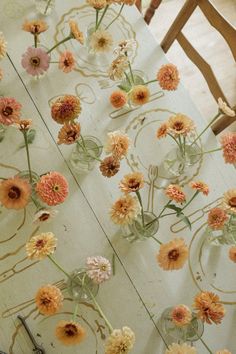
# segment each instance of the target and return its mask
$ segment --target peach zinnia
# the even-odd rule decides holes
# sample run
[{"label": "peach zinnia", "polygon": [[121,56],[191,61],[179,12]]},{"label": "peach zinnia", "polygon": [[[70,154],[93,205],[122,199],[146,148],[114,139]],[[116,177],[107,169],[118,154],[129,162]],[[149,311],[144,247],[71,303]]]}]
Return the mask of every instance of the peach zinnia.
[{"label": "peach zinnia", "polygon": [[36,186],[36,192],[43,202],[50,206],[54,206],[58,204],[63,203],[66,198],[68,194],[68,183],[64,176],[57,172],[51,172],[47,174],[42,176]]},{"label": "peach zinnia", "polygon": [[52,232],[48,232],[46,233],[42,233],[38,235],[32,237],[26,244],[26,252],[29,259],[34,260],[41,260],[54,253],[57,244],[57,240],[55,236]]},{"label": "peach zinnia", "polygon": [[168,120],[168,131],[176,136],[182,135],[185,136],[194,130],[195,126],[193,120],[188,117],[180,113],[179,113],[174,116],[171,116]]},{"label": "peach zinnia", "polygon": [[231,246],[229,250],[229,256],[230,260],[234,262],[235,264],[236,262],[236,246]]},{"label": "peach zinnia", "polygon": [[80,343],[85,339],[86,333],[85,329],[77,323],[73,321],[66,321],[62,320],[57,324],[55,333],[58,340],[63,344],[68,346],[71,345],[75,345]]},{"label": "peach zinnia", "polygon": [[209,193],[209,186],[205,183],[201,181],[194,181],[190,182],[190,187],[195,190],[204,193],[202,194],[207,196]]},{"label": "peach zinnia", "polygon": [[236,132],[228,132],[223,135],[222,136],[220,140],[223,151],[223,155],[225,162],[225,163],[229,163],[232,164],[236,163]]},{"label": "peach zinnia", "polygon": [[197,317],[199,318],[203,321],[208,323],[209,324],[215,323],[216,324],[220,324],[225,314],[225,310],[223,305],[220,302],[219,296],[211,292],[201,292],[195,297],[193,306],[196,311],[197,309]]},{"label": "peach zinnia", "polygon": [[30,21],[26,20],[23,25],[22,28],[24,31],[29,32],[34,35],[38,35],[43,32],[45,32],[48,28],[48,26],[46,22],[42,20],[36,20]]},{"label": "peach zinnia", "polygon": [[60,289],[55,286],[51,285],[47,285],[42,287],[36,292],[35,299],[36,305],[40,313],[44,315],[52,315],[58,312],[62,306],[63,302],[63,296],[60,290]]},{"label": "peach zinnia", "polygon": [[158,263],[162,269],[167,270],[176,270],[181,269],[184,265],[188,257],[188,248],[183,239],[181,238],[176,238],[169,242],[160,246],[160,249],[157,258]]},{"label": "peach zinnia", "polygon": [[215,230],[219,230],[223,228],[225,223],[228,219],[228,217],[227,213],[223,209],[216,207],[217,208],[213,208],[208,214],[208,225],[211,229]]},{"label": "peach zinnia", "polygon": [[176,203],[181,203],[185,202],[186,198],[186,197],[182,189],[179,185],[170,184],[167,188],[166,187],[165,193],[169,198],[169,199],[178,202]]},{"label": "peach zinnia", "polygon": [[58,133],[58,139],[57,144],[64,144],[69,145],[74,143],[79,139],[81,130],[80,123],[70,122],[66,123],[65,123]]},{"label": "peach zinnia", "polygon": [[57,123],[62,124],[75,119],[78,117],[81,112],[81,108],[80,99],[77,97],[73,95],[66,95],[56,99],[53,103],[51,107],[51,115],[52,117]]},{"label": "peach zinnia", "polygon": [[222,205],[223,209],[224,209],[228,212],[235,214],[236,214],[236,189],[231,189],[224,193]]},{"label": "peach zinnia", "polygon": [[179,327],[182,327],[189,324],[191,322],[192,318],[192,313],[190,309],[185,305],[177,305],[179,306],[175,306],[171,312],[171,319],[174,324]]},{"label": "peach zinnia", "polygon": [[115,158],[120,159],[127,155],[129,147],[130,147],[130,140],[128,136],[129,135],[124,134],[119,131],[113,131],[115,132],[108,133],[108,138],[105,148],[106,153],[111,153]]},{"label": "peach zinnia", "polygon": [[10,125],[18,122],[20,117],[22,105],[13,98],[11,97],[0,97],[0,124],[6,125]]},{"label": "peach zinnia", "polygon": [[4,207],[5,207],[9,209],[16,209],[16,210],[24,208],[28,203],[30,198],[31,192],[31,187],[28,181],[24,179],[22,179],[16,176],[16,177],[11,178],[4,180],[0,183],[0,201]]},{"label": "peach zinnia", "polygon": [[129,195],[124,195],[124,196],[118,199],[113,205],[110,212],[111,218],[113,222],[119,225],[124,225],[131,224],[138,215],[140,212],[140,205],[137,198]]},{"label": "peach zinnia", "polygon": [[167,136],[168,130],[168,125],[165,123],[163,123],[159,128],[157,131],[157,135],[156,133],[158,139],[160,139]]},{"label": "peach zinnia", "polygon": [[70,20],[69,23],[71,34],[72,38],[76,39],[79,43],[83,45],[84,43],[84,37],[82,32],[80,31],[76,22],[72,20]]},{"label": "peach zinnia", "polygon": [[72,71],[75,67],[76,62],[74,57],[73,53],[69,51],[66,51],[60,54],[59,63],[59,69],[63,71],[64,73],[68,73]]},{"label": "peach zinnia", "polygon": [[103,160],[101,161],[100,166],[99,168],[103,176],[110,178],[111,177],[117,174],[120,168],[120,161],[112,156],[108,156]]},{"label": "peach zinnia", "polygon": [[167,90],[176,90],[180,81],[179,74],[178,70],[176,66],[170,63],[162,66],[159,70],[157,74],[157,80],[162,89]]},{"label": "peach zinnia", "polygon": [[130,101],[135,105],[141,105],[146,104],[149,100],[150,96],[150,92],[147,86],[143,85],[137,85],[136,87],[135,85],[130,93],[129,98],[130,96]]},{"label": "peach zinnia", "polygon": [[124,91],[118,90],[117,90],[113,92],[110,97],[110,102],[114,108],[122,108],[127,102],[127,95]]},{"label": "peach zinnia", "polygon": [[125,193],[128,193],[135,192],[143,188],[144,184],[144,177],[142,173],[138,172],[134,172],[124,176],[119,185],[120,190]]}]

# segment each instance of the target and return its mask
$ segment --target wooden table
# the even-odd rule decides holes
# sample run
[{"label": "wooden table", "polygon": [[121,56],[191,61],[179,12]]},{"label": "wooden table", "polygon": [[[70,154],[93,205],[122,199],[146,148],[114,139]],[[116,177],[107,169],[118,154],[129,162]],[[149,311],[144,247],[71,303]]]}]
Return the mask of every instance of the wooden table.
[{"label": "wooden table", "polygon": [[[161,121],[169,117],[172,112],[181,112],[194,119],[199,131],[206,123],[182,86],[175,92],[168,92],[161,98],[154,100],[140,108],[115,119],[108,98],[114,88],[106,75],[107,64],[112,60],[111,56],[101,63],[99,59],[87,54],[86,48],[78,47],[75,42],[67,42],[64,48],[73,49],[76,53],[78,64],[76,71],[67,75],[59,71],[56,65],[50,67],[48,74],[40,80],[33,80],[21,67],[21,55],[32,42],[32,36],[20,30],[24,18],[33,18],[35,13],[33,1],[1,0],[0,6],[1,29],[7,38],[9,57],[1,62],[6,77],[1,84],[1,94],[14,97],[23,104],[23,117],[32,119],[37,132],[35,141],[30,147],[33,169],[39,174],[49,170],[61,171],[68,180],[70,187],[70,196],[64,204],[58,207],[59,215],[52,223],[41,227],[39,232],[53,231],[59,240],[55,256],[68,271],[83,266],[87,256],[100,254],[110,259],[115,254],[116,272],[113,278],[101,286],[97,299],[115,328],[120,328],[125,325],[130,326],[136,333],[135,354],[158,354],[164,352],[164,346],[158,332],[158,318],[166,307],[182,303],[190,305],[200,288],[218,293],[222,300],[232,304],[226,305],[227,313],[222,325],[205,325],[204,338],[214,352],[224,348],[236,353],[235,328],[236,323],[235,312],[236,294],[235,265],[227,259],[227,246],[209,248],[210,255],[206,252],[204,260],[205,274],[201,272],[198,260],[200,238],[209,208],[216,204],[224,191],[235,186],[235,171],[233,167],[225,165],[221,153],[206,156],[203,162],[189,172],[189,176],[180,180],[185,185],[193,175],[211,185],[210,197],[199,196],[188,210],[191,221],[196,220],[191,231],[171,218],[161,223],[158,233],[161,242],[167,242],[175,236],[184,238],[191,246],[189,263],[193,270],[193,277],[188,264],[181,271],[165,272],[157,265],[155,257],[159,247],[154,241],[139,242],[131,245],[120,236],[120,230],[111,221],[109,215],[110,206],[120,194],[117,183],[130,169],[140,169],[145,175],[146,183],[142,193],[147,207],[149,187],[148,170],[150,164],[159,165],[171,142],[160,144],[155,137],[155,132]],[[27,260],[24,244],[35,229],[32,223],[33,207],[28,206],[24,226],[22,226],[23,212],[6,211],[3,207],[0,216],[1,225],[0,278],[1,287],[0,300],[0,349],[13,354],[32,353],[32,347],[25,332],[16,317],[19,313],[25,316],[39,343],[43,343],[46,352],[52,354],[77,353],[90,354],[103,353],[104,336],[108,334],[103,321],[93,307],[85,303],[81,305],[78,319],[88,332],[88,339],[77,347],[62,347],[54,337],[54,327],[59,319],[68,318],[74,306],[68,297],[65,302],[62,312],[54,316],[45,318],[38,315],[32,300],[37,289],[44,284],[60,281],[64,277],[46,260],[39,263]],[[102,176],[97,166],[88,174],[82,177],[75,174],[68,163],[73,146],[57,146],[56,141],[59,126],[50,117],[49,99],[62,94],[75,94],[80,96],[83,108],[80,120],[83,134],[95,135],[104,143],[108,132],[118,129],[127,132],[134,143],[129,154],[120,171],[114,178],[108,180]],[[126,7],[124,14],[112,28],[115,41],[130,37],[138,40],[138,46],[133,68],[143,70],[151,80],[161,65],[168,61],[135,7]],[[53,14],[47,20],[51,28],[40,37],[47,48],[66,33],[68,18],[76,19],[83,31],[94,19],[92,10],[80,0],[62,1],[58,0]],[[23,137],[10,126],[1,145],[0,154],[1,163],[13,165],[22,170],[27,169],[24,151],[18,148]],[[158,177],[154,190],[154,212],[158,212],[167,200],[161,190],[171,181]],[[217,141],[210,131],[204,135],[203,144],[209,149],[217,147]],[[16,171],[1,167],[1,176],[11,176]],[[207,352],[200,343],[196,343],[200,354]],[[158,92],[155,82],[151,87],[152,93]],[[59,56],[56,51],[51,58]]]}]

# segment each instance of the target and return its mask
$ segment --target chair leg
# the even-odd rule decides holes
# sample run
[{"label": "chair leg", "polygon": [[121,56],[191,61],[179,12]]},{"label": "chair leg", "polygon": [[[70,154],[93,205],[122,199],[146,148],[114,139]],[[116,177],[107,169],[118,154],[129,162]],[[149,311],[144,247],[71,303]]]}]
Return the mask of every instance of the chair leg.
[{"label": "chair leg", "polygon": [[226,116],[224,116],[217,120],[215,124],[213,124],[212,129],[212,130],[216,136],[217,135],[220,133],[234,122],[236,121],[236,117],[229,117],[225,115]]},{"label": "chair leg", "polygon": [[160,5],[162,1],[163,0],[152,0],[145,14],[144,19],[147,24],[149,24],[156,10]]},{"label": "chair leg", "polygon": [[135,4],[137,8],[140,12],[141,14],[142,12],[142,0],[136,0]]}]

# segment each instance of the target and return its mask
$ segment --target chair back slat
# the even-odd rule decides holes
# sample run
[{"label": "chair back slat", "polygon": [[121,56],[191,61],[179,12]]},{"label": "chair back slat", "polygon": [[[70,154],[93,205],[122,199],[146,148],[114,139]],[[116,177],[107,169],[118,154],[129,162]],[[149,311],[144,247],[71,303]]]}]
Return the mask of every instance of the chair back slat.
[{"label": "chair back slat", "polygon": [[205,79],[207,82],[209,88],[216,101],[221,97],[224,101],[228,103],[226,98],[213,72],[211,67],[197,51],[187,39],[181,31],[176,38],[178,42],[190,60],[196,65],[203,75]]},{"label": "chair back slat", "polygon": [[235,60],[236,60],[236,30],[216,9],[208,0],[198,0],[198,4],[201,10],[210,23],[224,38],[228,44],[229,47],[233,55]]},{"label": "chair back slat", "polygon": [[[220,133],[233,123],[235,122],[235,117],[229,117],[226,115],[224,115],[215,122],[212,127],[212,130],[216,136],[217,135]],[[236,110],[236,106],[235,107],[234,105],[233,110]]]},{"label": "chair back slat", "polygon": [[145,22],[148,24],[149,24],[151,20],[154,15],[155,12],[159,6],[161,4],[162,0],[151,0],[150,4],[147,10],[146,11],[144,18]]}]

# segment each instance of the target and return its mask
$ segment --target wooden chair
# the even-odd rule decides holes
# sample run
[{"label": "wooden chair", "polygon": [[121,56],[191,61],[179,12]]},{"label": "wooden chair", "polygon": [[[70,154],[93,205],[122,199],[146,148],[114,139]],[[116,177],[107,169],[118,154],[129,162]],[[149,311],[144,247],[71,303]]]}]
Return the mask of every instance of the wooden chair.
[{"label": "wooden chair", "polygon": [[[160,5],[162,1],[163,0],[151,0],[149,6],[144,15],[144,19],[147,24],[150,24],[151,20],[154,15],[156,10],[157,10]],[[136,0],[136,5],[140,12],[142,12],[142,0]]]},{"label": "wooden chair", "polygon": [[[165,53],[167,52],[176,39],[182,48],[191,61],[196,65],[203,75],[216,102],[220,96],[229,106],[229,104],[210,66],[191,44],[182,32],[184,26],[196,8],[199,7],[209,22],[225,39],[236,62],[236,30],[216,9],[209,0],[187,0],[161,43],[161,46]],[[224,116],[219,118],[212,128],[214,133],[218,134],[236,120],[235,117]],[[236,106],[233,107],[235,111]],[[155,0],[152,1],[154,4]]]}]

